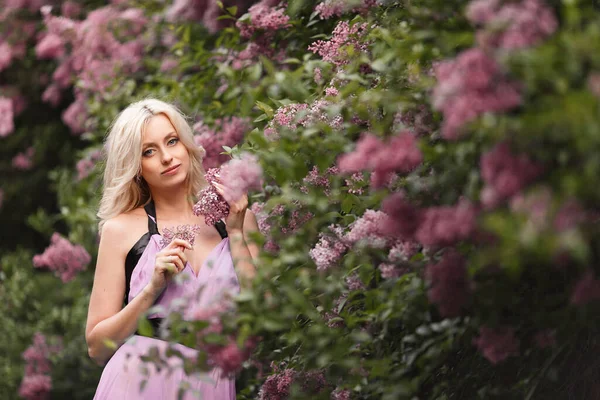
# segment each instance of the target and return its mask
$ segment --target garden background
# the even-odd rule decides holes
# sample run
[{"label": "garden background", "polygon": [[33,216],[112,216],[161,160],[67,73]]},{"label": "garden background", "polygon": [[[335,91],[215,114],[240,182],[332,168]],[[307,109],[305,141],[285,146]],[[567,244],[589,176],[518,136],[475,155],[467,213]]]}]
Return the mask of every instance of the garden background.
[{"label": "garden background", "polygon": [[[223,316],[218,335],[208,335],[215,360],[237,374],[239,399],[599,399],[600,212],[600,14],[592,1],[564,0],[345,0],[261,0],[139,0],[93,1],[3,0],[0,15],[0,398],[92,399],[102,369],[88,358],[84,330],[98,241],[97,211],[103,162],[102,143],[111,121],[130,102],[152,96],[174,103],[189,117],[197,143],[206,149],[205,169],[217,167],[235,157],[262,169],[262,187],[249,194],[262,234],[256,238],[263,248],[253,288],[246,288]],[[201,335],[178,337],[193,347]],[[208,325],[197,320],[193,328],[201,333]],[[205,367],[200,361],[187,365],[190,371]]]}]

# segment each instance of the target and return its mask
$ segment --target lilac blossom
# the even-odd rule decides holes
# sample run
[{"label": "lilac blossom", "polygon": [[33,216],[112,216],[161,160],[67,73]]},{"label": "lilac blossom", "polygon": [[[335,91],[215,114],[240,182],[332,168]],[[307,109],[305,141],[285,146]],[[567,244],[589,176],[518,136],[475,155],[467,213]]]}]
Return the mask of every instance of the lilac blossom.
[{"label": "lilac blossom", "polygon": [[102,152],[99,150],[94,150],[86,155],[85,157],[77,162],[76,167],[78,173],[77,180],[80,181],[90,175],[97,163],[102,157]]},{"label": "lilac blossom", "polygon": [[347,389],[337,388],[331,393],[331,400],[350,400],[351,391]]},{"label": "lilac blossom", "polygon": [[408,272],[408,269],[404,267],[400,267],[394,264],[382,263],[378,265],[379,272],[380,271],[382,278],[387,279],[391,279],[398,278]]},{"label": "lilac blossom", "polygon": [[393,176],[395,172],[408,173],[422,163],[422,154],[417,145],[415,136],[409,132],[405,131],[398,135],[392,137],[384,142],[374,135],[369,133],[363,135],[358,142],[354,151],[343,155],[338,160],[338,166],[341,172],[348,173],[354,173],[364,170],[373,172],[371,183],[374,188],[384,187]]},{"label": "lilac blossom", "polygon": [[52,381],[50,376],[51,370],[51,364],[49,358],[51,355],[59,353],[62,349],[61,339],[56,345],[47,345],[46,338],[41,332],[36,332],[33,338],[33,343],[23,352],[22,356],[25,362],[25,367],[24,376],[19,389],[19,395],[25,399],[34,400],[38,400],[47,397],[52,387]]},{"label": "lilac blossom", "polygon": [[389,252],[388,256],[388,260],[393,263],[407,262],[419,251],[420,245],[413,241],[405,241],[399,240],[394,243]]},{"label": "lilac blossom", "polygon": [[0,137],[4,137],[8,135],[13,132],[14,128],[14,124],[13,119],[14,115],[13,112],[13,101],[9,98],[4,97],[0,97]]},{"label": "lilac blossom", "polygon": [[427,265],[425,274],[430,286],[427,292],[430,302],[436,305],[441,315],[445,317],[457,317],[467,302],[469,291],[469,287],[464,258],[459,253],[452,249],[446,251],[439,262]]},{"label": "lilac blossom", "polygon": [[350,178],[345,180],[346,185],[348,189],[348,193],[359,195],[363,195],[364,191],[363,187],[366,182],[362,172],[354,172],[350,177]]},{"label": "lilac blossom", "polygon": [[353,12],[362,14],[366,12],[371,8],[377,5],[377,0],[360,0],[356,1],[340,0],[324,0],[315,7],[315,14],[319,16],[320,19],[329,19],[333,17],[339,17],[346,13]]},{"label": "lilac blossom", "polygon": [[0,189],[0,208],[1,210],[4,200],[4,194],[5,194],[3,189],[1,187]]},{"label": "lilac blossom", "polygon": [[413,237],[420,224],[423,212],[422,210],[414,206],[407,201],[403,193],[397,192],[387,197],[382,203],[382,211],[388,216],[383,223],[381,229],[383,233],[399,239],[409,240]]},{"label": "lilac blossom", "polygon": [[543,0],[522,0],[515,2],[508,2],[496,0],[475,0],[469,4],[466,15],[471,22],[484,26],[484,29],[477,33],[478,43],[482,46],[488,46],[506,49],[518,49],[530,47],[540,43],[557,30],[558,22],[551,8],[546,5]]},{"label": "lilac blossom", "polygon": [[270,0],[267,1],[261,1],[251,6],[248,11],[249,17],[247,20],[241,18],[235,25],[240,29],[240,33],[243,38],[249,38],[257,31],[271,32],[287,28],[291,26],[289,23],[289,16],[284,14],[285,8],[278,6],[273,7],[269,6]]},{"label": "lilac blossom", "polygon": [[19,396],[27,400],[39,400],[48,398],[50,392],[52,388],[52,380],[49,375],[41,374],[34,374],[32,375],[25,375],[22,380],[19,389]]},{"label": "lilac blossom", "polygon": [[536,178],[542,171],[541,166],[531,160],[524,154],[514,154],[510,148],[509,143],[503,142],[496,145],[493,149],[482,155],[481,160],[481,174],[486,186],[482,189],[481,200],[485,208],[492,208],[496,206],[503,200],[511,197],[517,193]]},{"label": "lilac blossom", "polygon": [[331,63],[338,67],[344,66],[350,62],[350,56],[346,48],[351,45],[356,53],[366,53],[368,49],[368,45],[362,41],[367,32],[368,23],[358,23],[351,25],[346,21],[340,21],[335,28],[329,41],[319,40],[311,44],[308,48],[308,50],[320,55],[325,62]]},{"label": "lilac blossom", "polygon": [[88,116],[86,107],[83,101],[83,99],[79,98],[73,103],[63,112],[62,117],[63,122],[68,126],[73,134],[82,134],[85,130],[85,123]]},{"label": "lilac blossom", "polygon": [[205,218],[205,223],[210,226],[215,225],[220,220],[226,218],[229,214],[230,207],[223,197],[219,194],[214,186],[210,182],[215,181],[219,182],[219,178],[217,176],[220,171],[216,167],[208,170],[205,176],[206,181],[209,182],[207,186],[201,190],[197,195],[198,201],[193,207],[193,211],[195,215],[203,215]]},{"label": "lilac blossom", "polygon": [[322,233],[319,234],[319,240],[313,249],[309,250],[309,254],[317,266],[317,271],[324,271],[336,265],[342,256],[350,247],[348,243],[343,238],[342,228],[335,225],[330,225],[329,229],[332,233],[328,234]]},{"label": "lilac blossom", "polygon": [[475,230],[476,224],[476,213],[474,207],[469,203],[465,201],[461,201],[455,206],[449,206],[431,207],[423,211],[423,217],[415,236],[417,241],[427,246],[447,246],[463,240],[469,239]]},{"label": "lilac blossom", "polygon": [[319,174],[319,170],[317,166],[313,166],[312,170],[311,170],[307,176],[303,178],[304,185],[300,187],[301,191],[306,194],[310,191],[306,185],[318,188],[322,188],[325,195],[330,197],[330,177],[338,174],[340,170],[336,167],[331,167],[326,170],[324,174]]},{"label": "lilac blossom", "polygon": [[196,236],[200,232],[200,227],[197,225],[184,224],[186,225],[177,225],[176,227],[164,228],[162,235],[161,242],[161,247],[164,248],[170,244],[174,239],[181,239],[186,241],[193,246]]},{"label": "lilac blossom", "polygon": [[45,35],[43,39],[39,41],[35,48],[37,58],[42,59],[54,59],[63,57],[65,53],[65,48],[64,43],[60,36],[51,33],[46,35]]},{"label": "lilac blossom", "polygon": [[384,248],[388,243],[388,239],[382,232],[381,228],[385,223],[389,217],[384,212],[371,210],[367,209],[362,216],[350,224],[349,227],[350,231],[346,234],[344,238],[346,242],[354,244],[361,242],[366,244],[371,247],[378,248]]},{"label": "lilac blossom", "polygon": [[32,159],[35,153],[34,147],[30,147],[24,152],[19,152],[12,160],[12,166],[17,169],[22,170],[30,170],[33,166],[33,161]]},{"label": "lilac blossom", "polygon": [[4,70],[5,69],[11,64],[13,57],[13,50],[10,45],[6,42],[4,41],[0,41],[0,71]]},{"label": "lilac blossom", "polygon": [[442,136],[450,140],[457,139],[460,135],[460,129],[467,123],[487,112],[501,112],[510,110],[520,105],[522,100],[518,85],[506,78],[498,63],[481,49],[473,48],[460,53],[455,59],[440,62],[434,66],[435,75],[438,81],[433,91],[432,98],[433,108],[442,112],[444,117],[442,128]]},{"label": "lilac blossom", "polygon": [[518,355],[519,349],[519,340],[515,337],[513,328],[509,327],[499,327],[494,329],[487,327],[481,327],[479,331],[480,336],[474,340],[474,343],[484,356],[487,359],[493,364],[497,364],[500,362],[513,355]]},{"label": "lilac blossom", "polygon": [[345,278],[346,285],[350,291],[363,290],[367,289],[366,288],[365,284],[363,283],[358,274],[358,273],[354,272]]},{"label": "lilac blossom", "polygon": [[217,167],[228,160],[229,156],[225,154],[221,154],[223,151],[223,146],[233,147],[241,142],[245,135],[250,129],[250,124],[247,118],[230,117],[229,119],[219,119],[215,121],[215,129],[213,130],[201,121],[195,124],[193,128],[195,133],[194,139],[197,145],[201,146],[205,149],[206,154],[203,160],[203,166],[206,170]]},{"label": "lilac blossom", "polygon": [[262,168],[258,162],[258,158],[254,155],[249,153],[242,153],[239,159],[232,159],[221,167],[220,172],[220,179],[223,183],[224,189],[224,197],[227,202],[231,203],[237,201],[250,190],[261,190],[263,185],[262,176],[263,173]]},{"label": "lilac blossom", "polygon": [[42,100],[46,103],[50,103],[54,108],[58,106],[62,98],[61,93],[60,87],[56,84],[52,84],[47,87],[44,91],[42,95]]},{"label": "lilac blossom", "polygon": [[81,245],[74,245],[66,239],[61,236],[57,233],[53,233],[50,246],[40,255],[33,256],[33,265],[37,268],[47,267],[52,271],[64,282],[68,282],[75,278],[76,274],[80,271],[85,270],[91,259],[89,254]]}]

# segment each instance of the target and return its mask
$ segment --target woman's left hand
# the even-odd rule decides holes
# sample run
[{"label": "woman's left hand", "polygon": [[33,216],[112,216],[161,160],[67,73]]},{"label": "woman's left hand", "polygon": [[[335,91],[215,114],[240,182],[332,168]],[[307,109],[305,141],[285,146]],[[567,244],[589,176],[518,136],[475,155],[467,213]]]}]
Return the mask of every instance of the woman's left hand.
[{"label": "woman's left hand", "polygon": [[[248,196],[244,193],[241,198],[237,200],[232,202],[228,202],[230,209],[229,215],[226,219],[227,230],[230,232],[237,230],[241,232],[243,231],[244,220],[248,204]],[[217,182],[213,181],[211,182],[219,194],[225,198],[224,193],[226,189],[223,185]]]}]

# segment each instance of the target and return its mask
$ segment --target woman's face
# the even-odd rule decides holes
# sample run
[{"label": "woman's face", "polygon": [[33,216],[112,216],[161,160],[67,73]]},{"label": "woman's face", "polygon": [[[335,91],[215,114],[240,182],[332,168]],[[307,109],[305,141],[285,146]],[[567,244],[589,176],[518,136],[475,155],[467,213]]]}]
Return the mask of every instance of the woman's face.
[{"label": "woman's face", "polygon": [[188,174],[190,163],[190,159],[187,149],[180,140],[178,134],[168,118],[164,114],[159,114],[150,119],[142,136],[142,176],[150,187],[161,188],[173,187],[184,183]]}]

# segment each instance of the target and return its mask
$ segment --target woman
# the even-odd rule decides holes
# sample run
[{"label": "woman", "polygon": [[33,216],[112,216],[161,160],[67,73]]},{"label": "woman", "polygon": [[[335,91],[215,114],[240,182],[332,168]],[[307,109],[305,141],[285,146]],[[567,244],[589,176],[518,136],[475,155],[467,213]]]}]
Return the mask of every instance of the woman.
[{"label": "woman", "polygon": [[[247,240],[249,232],[258,230],[255,217],[247,208],[247,195],[230,205],[230,215],[215,226],[207,226],[203,217],[196,217],[192,211],[194,196],[204,184],[202,164],[203,149],[195,145],[190,127],[176,108],[159,100],[149,99],[132,104],[119,114],[111,128],[105,144],[106,158],[103,192],[99,212],[101,236],[86,328],[86,339],[90,357],[99,364],[106,364],[94,399],[176,399],[180,388],[189,387],[185,398],[197,398],[198,391],[202,399],[235,399],[235,380],[224,378],[216,368],[206,376],[186,376],[181,367],[181,358],[168,358],[173,371],[163,368],[158,371],[153,364],[141,362],[140,357],[156,346],[163,355],[168,343],[160,339],[135,335],[139,318],[155,304],[168,309],[177,298],[191,298],[194,293],[201,293],[188,306],[196,309],[208,306],[225,290],[239,290],[239,279],[250,281],[255,272],[252,260],[258,256],[258,247]],[[186,240],[176,239],[162,249],[160,234],[163,228],[196,223],[199,227],[193,248]],[[186,357],[194,357],[196,350],[177,344],[172,344]],[[156,312],[148,316],[154,326],[158,326],[165,313]],[[215,182],[216,191],[223,193],[223,186]],[[117,349],[105,344],[115,342]],[[182,279],[174,280],[175,275],[183,275]]]}]

